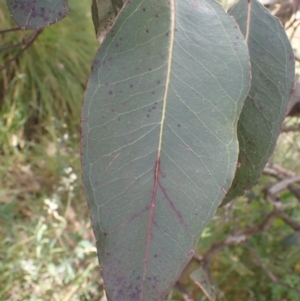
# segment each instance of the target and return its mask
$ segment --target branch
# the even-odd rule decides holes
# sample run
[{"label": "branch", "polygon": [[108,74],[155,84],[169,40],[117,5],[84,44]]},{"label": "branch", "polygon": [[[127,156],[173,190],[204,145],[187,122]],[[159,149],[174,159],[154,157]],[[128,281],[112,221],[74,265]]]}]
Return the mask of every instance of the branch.
[{"label": "branch", "polygon": [[21,42],[14,44],[4,46],[0,47],[0,51],[4,51],[10,49],[16,48],[21,46],[24,45],[28,45],[32,39],[34,39],[37,33],[38,32],[34,31],[32,33],[23,38]]},{"label": "branch", "polygon": [[264,263],[255,252],[253,248],[251,247],[250,246],[248,242],[245,242],[244,245],[249,251],[250,253],[254,258],[254,259],[259,266],[265,271],[268,276],[273,282],[277,283],[278,281],[277,277],[270,271]]},{"label": "branch", "polygon": [[300,189],[298,189],[295,185],[291,184],[290,185],[289,183],[288,188],[293,195],[298,199],[299,202],[300,200]]},{"label": "branch", "polygon": [[21,30],[21,28],[17,27],[13,27],[15,28],[12,28],[4,30],[0,30],[0,34],[5,34],[9,32]]},{"label": "branch", "polygon": [[192,299],[192,298],[188,293],[185,287],[178,281],[177,281],[175,285],[175,287],[178,291],[182,293],[184,300],[185,301],[194,301],[194,299]]},{"label": "branch", "polygon": [[17,54],[7,61],[4,65],[0,66],[0,72],[7,68],[13,61],[17,60],[18,57],[30,47],[40,34],[43,30],[44,29],[39,29],[35,31],[34,32],[32,36],[31,40],[29,40],[24,48],[20,50]]},{"label": "branch", "polygon": [[290,218],[282,211],[281,207],[282,207],[280,202],[276,202],[276,204],[273,203],[274,207],[273,211],[266,215],[262,222],[257,226],[245,229],[234,235],[230,235],[224,240],[213,244],[210,248],[204,255],[203,257],[198,256],[194,259],[201,263],[204,269],[207,269],[210,263],[217,253],[223,249],[231,245],[235,245],[240,243],[244,243],[250,239],[253,236],[263,232],[267,230],[271,227],[272,223],[275,218],[280,218],[288,225],[296,231],[300,233],[300,225],[295,221]]},{"label": "branch", "polygon": [[284,213],[282,209],[282,203],[276,196],[276,194],[280,192],[284,187],[291,183],[291,179],[293,182],[298,181],[300,181],[300,175],[295,176],[289,179],[286,179],[272,186],[268,191],[268,195],[271,202],[274,206],[274,211],[275,215],[283,221],[295,231],[300,233],[300,224],[299,224],[294,220]]},{"label": "branch", "polygon": [[[294,18],[291,22],[290,20],[290,22],[286,27],[285,25],[285,30],[286,32],[289,28],[293,27],[292,32],[289,38],[291,40],[292,40],[298,28],[300,23],[299,23],[300,20],[296,18],[296,14],[295,13],[293,14]],[[297,23],[298,21],[298,24],[295,23]]]},{"label": "branch", "polygon": [[234,235],[230,235],[224,240],[217,243],[214,243],[201,259],[197,258],[198,261],[202,260],[202,265],[204,269],[208,269],[207,268],[214,257],[217,253],[226,247],[231,245],[235,245],[248,240],[249,238],[266,230],[270,227],[275,217],[276,210],[274,209],[273,211],[266,215],[262,222],[258,225],[254,227],[248,228],[245,229]]},{"label": "branch", "polygon": [[275,163],[269,163],[266,165],[266,169],[267,168],[271,169],[277,172],[277,174],[281,174],[286,177],[292,177],[296,175],[295,172],[289,170],[284,168],[281,166]]},{"label": "branch", "polygon": [[300,175],[298,175],[288,178],[286,178],[275,184],[268,189],[268,193],[274,196],[280,192],[285,189],[291,184],[298,182],[300,182]]},{"label": "branch", "polygon": [[[272,165],[268,164],[267,165],[263,170],[263,174],[271,176],[277,179],[283,181],[281,180],[287,179],[285,175],[288,174],[290,178],[291,177],[295,177],[295,173],[292,172],[284,169],[281,166],[279,169],[279,173],[277,170],[270,167],[268,167]],[[287,187],[292,194],[300,201],[300,190],[297,186],[292,183],[290,184],[288,184]],[[284,174],[280,173],[281,172],[284,172]]]},{"label": "branch", "polygon": [[294,53],[294,57],[295,61],[300,62],[300,60]]},{"label": "branch", "polygon": [[[281,132],[285,132],[283,133],[290,132],[295,132],[300,131],[300,124],[295,124],[297,125],[286,126],[282,128]],[[299,59],[295,57],[296,60],[299,61],[300,61],[300,59]]]},{"label": "branch", "polygon": [[15,44],[5,45],[7,46],[2,46],[0,47],[0,51],[3,51],[19,47],[23,45],[23,43],[24,45],[23,40],[20,42]]},{"label": "branch", "polygon": [[244,243],[245,247],[247,248],[254,259],[255,262],[256,260],[257,265],[261,267],[265,272],[272,282],[276,283],[280,285],[293,290],[299,293],[300,293],[300,290],[292,286],[291,286],[284,282],[278,279],[273,273],[265,264],[259,257],[255,252],[253,248],[252,249],[248,243]]},{"label": "branch", "polygon": [[295,221],[292,219],[281,210],[278,210],[276,214],[279,218],[280,218],[289,226],[295,231],[300,233],[300,224],[299,224]]}]

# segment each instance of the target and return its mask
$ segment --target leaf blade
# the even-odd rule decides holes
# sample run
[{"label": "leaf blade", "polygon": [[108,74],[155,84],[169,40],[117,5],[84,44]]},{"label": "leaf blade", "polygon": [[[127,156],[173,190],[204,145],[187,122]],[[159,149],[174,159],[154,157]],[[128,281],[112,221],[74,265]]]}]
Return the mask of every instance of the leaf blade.
[{"label": "leaf blade", "polygon": [[[250,77],[247,47],[234,21],[213,1],[197,2],[197,7],[189,0],[174,1],[157,0],[153,1],[133,1],[127,2],[96,56],[85,95],[82,112],[82,155],[83,178],[92,218],[97,244],[98,254],[108,298],[114,301],[144,300],[151,301],[163,300],[192,256],[201,232],[216,210],[232,180],[238,153],[236,127],[243,101],[249,90]],[[211,26],[211,16],[218,16],[217,21]]]},{"label": "leaf blade", "polygon": [[285,32],[278,20],[261,4],[255,0],[240,0],[233,8],[229,10],[229,14],[235,18],[247,40],[250,54],[252,69],[252,84],[248,96],[245,101],[238,125],[238,135],[240,146],[239,162],[235,178],[231,187],[221,205],[224,205],[234,198],[243,194],[245,190],[252,188],[257,182],[267,161],[273,152],[280,132],[281,126],[285,116],[290,98],[293,90],[295,69],[293,51]]},{"label": "leaf blade", "polygon": [[20,28],[25,30],[32,29],[38,29],[43,28],[59,21],[65,17],[69,11],[68,3],[67,0],[59,0],[53,1],[41,0],[35,1],[37,0],[7,0],[7,4],[14,20]]}]

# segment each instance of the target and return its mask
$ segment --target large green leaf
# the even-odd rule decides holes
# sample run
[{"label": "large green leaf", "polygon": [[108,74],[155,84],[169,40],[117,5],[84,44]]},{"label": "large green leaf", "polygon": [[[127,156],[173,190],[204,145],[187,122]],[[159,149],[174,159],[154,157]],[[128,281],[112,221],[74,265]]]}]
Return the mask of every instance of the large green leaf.
[{"label": "large green leaf", "polygon": [[268,10],[256,0],[240,0],[229,12],[237,21],[247,41],[250,54],[252,70],[252,83],[250,91],[244,105],[238,125],[238,135],[240,146],[239,162],[235,178],[231,187],[222,204],[225,204],[234,198],[243,194],[245,190],[249,189],[256,184],[269,157],[273,153],[288,106],[294,83],[294,60],[293,51],[287,36],[278,19],[270,14]]},{"label": "large green leaf", "polygon": [[45,27],[49,25],[57,22],[66,16],[69,11],[67,0],[7,0],[8,6],[14,20],[20,28],[25,30],[30,29],[37,29]]},{"label": "large green leaf", "polygon": [[93,63],[91,75],[89,79],[82,109],[82,156],[83,180],[92,218],[101,269],[109,301],[156,301],[163,300],[193,255],[201,232],[212,217],[232,182],[238,157],[237,121],[250,85],[250,63],[246,43],[234,20],[224,12],[219,4],[214,1],[166,0],[131,0],[126,3],[110,32],[106,37]]}]

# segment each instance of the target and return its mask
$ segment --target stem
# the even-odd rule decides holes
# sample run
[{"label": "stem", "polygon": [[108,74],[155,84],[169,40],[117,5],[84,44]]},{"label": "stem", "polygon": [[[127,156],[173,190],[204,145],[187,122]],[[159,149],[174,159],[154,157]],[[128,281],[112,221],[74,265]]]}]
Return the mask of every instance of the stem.
[{"label": "stem", "polygon": [[[39,29],[34,32],[33,36],[30,41],[27,42],[25,47],[22,49],[14,56],[10,59],[3,65],[0,68],[0,72],[7,68],[13,61],[17,60],[19,56],[29,48],[41,33],[43,30],[44,29]],[[24,38],[23,42],[25,40]]]}]

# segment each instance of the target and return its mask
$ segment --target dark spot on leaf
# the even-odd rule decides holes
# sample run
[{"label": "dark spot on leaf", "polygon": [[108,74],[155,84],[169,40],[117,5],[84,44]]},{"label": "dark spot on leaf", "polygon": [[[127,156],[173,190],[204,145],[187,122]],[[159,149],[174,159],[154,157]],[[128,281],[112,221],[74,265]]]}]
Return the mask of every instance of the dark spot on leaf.
[{"label": "dark spot on leaf", "polygon": [[152,92],[153,96],[155,93],[153,90]]},{"label": "dark spot on leaf", "polygon": [[146,29],[146,33],[149,33],[149,31],[150,30]]},{"label": "dark spot on leaf", "polygon": [[154,258],[157,258],[159,256],[156,254],[155,253]]},{"label": "dark spot on leaf", "polygon": [[119,48],[119,44],[117,43],[115,44],[116,48]]},{"label": "dark spot on leaf", "polygon": [[157,80],[157,84],[160,84],[162,82],[159,80]]},{"label": "dark spot on leaf", "polygon": [[181,127],[181,124],[177,124],[177,127]]},{"label": "dark spot on leaf", "polygon": [[150,71],[152,71],[152,68],[147,69]]},{"label": "dark spot on leaf", "polygon": [[134,85],[130,84],[130,88],[133,88],[133,86]]},{"label": "dark spot on leaf", "polygon": [[265,51],[264,50],[260,50],[259,53],[260,56],[264,56],[265,55]]},{"label": "dark spot on leaf", "polygon": [[113,93],[113,91],[110,90],[109,93],[111,96]]},{"label": "dark spot on leaf", "polygon": [[148,119],[150,116],[149,114],[146,115]]},{"label": "dark spot on leaf", "polygon": [[158,14],[156,14],[156,18],[160,17],[158,15]]},{"label": "dark spot on leaf", "polygon": [[121,117],[118,117],[118,121],[121,121]]},{"label": "dark spot on leaf", "polygon": [[144,7],[143,9],[144,13],[146,10]]},{"label": "dark spot on leaf", "polygon": [[113,109],[111,109],[111,112],[115,112],[115,110]]}]

